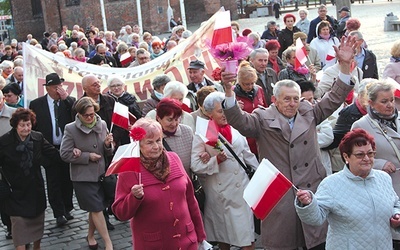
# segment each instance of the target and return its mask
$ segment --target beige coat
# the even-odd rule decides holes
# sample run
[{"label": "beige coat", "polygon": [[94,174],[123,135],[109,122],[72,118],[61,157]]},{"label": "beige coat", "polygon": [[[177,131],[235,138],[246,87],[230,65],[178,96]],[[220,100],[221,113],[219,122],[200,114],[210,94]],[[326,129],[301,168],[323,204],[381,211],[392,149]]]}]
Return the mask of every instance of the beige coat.
[{"label": "beige coat", "polygon": [[[105,155],[112,155],[112,149],[105,146],[104,141],[108,132],[106,122],[104,121],[96,114],[97,120],[96,125],[91,129],[84,127],[76,114],[76,121],[66,125],[62,142],[60,148],[60,155],[63,161],[70,163],[70,171],[71,181],[92,182],[96,182],[99,180],[99,176],[105,173]],[[102,156],[99,161],[95,162],[89,160],[89,153],[96,153]],[[72,152],[74,148],[80,149],[81,153],[80,157],[74,157]]]},{"label": "beige coat", "polygon": [[[290,128],[287,119],[277,111],[275,104],[266,109],[257,109],[251,114],[241,111],[238,105],[224,111],[229,121],[232,126],[238,129],[240,133],[247,137],[257,138],[257,142],[260,159],[267,158],[288,178],[292,181],[295,186],[301,189],[306,189],[315,192],[319,184],[326,175],[325,170],[321,162],[317,136],[316,126],[329,116],[342,104],[352,87],[338,80],[329,93],[318,103],[313,107],[307,102],[301,102],[292,131]],[[290,250],[305,246],[311,248],[325,242],[327,230],[326,224],[319,227],[307,225],[301,222],[296,213],[294,205],[295,192],[293,188],[283,198],[272,211],[266,219],[262,221],[262,226],[261,230],[263,245],[269,249]]]},{"label": "beige coat", "polygon": [[[217,162],[216,155],[220,152],[213,147],[204,143],[200,137],[196,135],[193,142],[192,149],[192,157],[191,168],[194,173],[205,175],[203,186],[206,196],[205,209],[203,218],[208,241],[215,241],[228,243],[237,246],[249,246],[254,239],[254,227],[252,211],[243,198],[243,192],[249,181],[245,172],[232,155],[222,146],[227,155],[227,160],[219,164]],[[232,128],[232,149],[244,163],[256,168],[259,162],[250,150],[246,140],[238,131]],[[203,164],[198,155],[204,152],[210,153],[211,158],[208,163]]]}]

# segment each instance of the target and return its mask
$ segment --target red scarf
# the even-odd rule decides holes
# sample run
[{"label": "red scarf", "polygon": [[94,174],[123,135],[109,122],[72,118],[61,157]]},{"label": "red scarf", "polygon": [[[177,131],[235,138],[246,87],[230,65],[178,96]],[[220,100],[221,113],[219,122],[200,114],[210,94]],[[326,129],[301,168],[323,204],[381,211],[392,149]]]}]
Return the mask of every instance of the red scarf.
[{"label": "red scarf", "polygon": [[366,115],[367,114],[367,110],[365,109],[364,108],[359,101],[358,97],[355,101],[355,104],[358,109],[362,115]]},{"label": "red scarf", "polygon": [[274,59],[270,58],[269,61],[271,62],[273,70],[278,74],[280,72],[280,68],[278,64],[277,59]]},{"label": "red scarf", "polygon": [[211,138],[206,138],[210,140],[205,144],[211,145],[210,146],[214,147],[218,146],[217,143],[218,137],[218,133],[219,133],[230,143],[232,143],[232,133],[231,126],[228,124],[220,126],[216,124],[213,120],[210,121],[214,122],[216,129],[216,135]]}]

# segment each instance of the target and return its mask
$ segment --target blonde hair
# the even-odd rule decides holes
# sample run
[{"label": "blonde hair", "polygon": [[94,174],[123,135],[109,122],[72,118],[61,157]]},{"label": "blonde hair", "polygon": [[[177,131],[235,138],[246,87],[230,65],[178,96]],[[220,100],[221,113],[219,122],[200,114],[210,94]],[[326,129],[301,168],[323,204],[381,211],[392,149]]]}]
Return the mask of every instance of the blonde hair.
[{"label": "blonde hair", "polygon": [[400,40],[396,40],[398,41],[395,41],[391,49],[391,52],[390,52],[393,57],[400,57]]},{"label": "blonde hair", "polygon": [[254,79],[255,82],[257,79],[257,75],[256,70],[252,67],[248,61],[242,61],[239,66],[238,74],[237,78],[239,83],[246,79]]}]

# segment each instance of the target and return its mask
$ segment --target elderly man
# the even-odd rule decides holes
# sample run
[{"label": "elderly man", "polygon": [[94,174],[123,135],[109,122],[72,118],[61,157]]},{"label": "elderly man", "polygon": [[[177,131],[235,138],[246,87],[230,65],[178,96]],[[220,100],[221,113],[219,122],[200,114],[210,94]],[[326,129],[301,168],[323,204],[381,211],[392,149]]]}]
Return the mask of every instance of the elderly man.
[{"label": "elderly man", "polygon": [[146,50],[142,48],[138,48],[136,52],[136,57],[135,61],[134,61],[127,67],[134,67],[145,64],[146,63],[150,61],[150,53]]},{"label": "elderly man", "polygon": [[126,31],[125,35],[120,38],[120,40],[126,43],[126,44],[130,44],[132,40],[131,38],[133,31],[132,32],[132,27],[130,25],[126,25],[125,27],[125,31]]},{"label": "elderly man", "polygon": [[318,8],[318,17],[317,17],[310,22],[309,31],[307,41],[308,45],[312,40],[312,39],[316,37],[316,28],[319,23],[323,20],[324,20],[328,21],[331,25],[332,28],[335,29],[335,22],[333,18],[327,15],[327,10],[326,6],[322,4]]},{"label": "elderly man", "polygon": [[253,68],[255,68],[257,73],[258,78],[256,84],[262,87],[267,104],[267,105],[271,105],[271,100],[273,85],[278,81],[278,77],[276,73],[273,69],[268,67],[268,60],[269,54],[268,50],[263,48],[259,48],[254,50],[250,53],[249,60]]},{"label": "elderly man", "polygon": [[[1,90],[0,91],[0,136],[4,135],[6,133],[11,130],[10,119],[11,118],[13,113],[15,112],[16,108],[8,107],[5,103],[5,99]],[[12,235],[11,230],[12,226],[11,223],[10,216],[6,214],[2,211],[0,211],[2,223],[6,226],[7,230],[6,236],[6,239],[12,239]]]},{"label": "elderly man", "polygon": [[345,31],[346,23],[347,21],[350,17],[350,11],[349,7],[345,6],[344,6],[338,11],[339,15],[340,19],[339,19],[337,28],[336,33],[336,35],[339,39],[344,35]]},{"label": "elderly man", "polygon": [[363,79],[368,78],[370,78],[379,79],[376,56],[375,55],[372,51],[368,50],[363,47],[364,41],[362,33],[358,31],[353,31],[348,34],[349,37],[355,37],[356,41],[356,53],[355,58],[357,65],[363,72]]},{"label": "elderly man", "polygon": [[90,53],[89,57],[92,58],[97,55],[99,55],[102,60],[103,58],[104,64],[107,64],[111,67],[117,67],[117,63],[113,56],[112,55],[107,49],[107,46],[103,43],[99,43],[101,44],[97,44],[95,50]]},{"label": "elderly man", "polygon": [[10,75],[9,76],[6,80],[6,84],[13,83],[17,83],[19,86],[23,94],[23,68],[18,66],[16,67],[14,67],[14,72]]},{"label": "elderly man", "polygon": [[[284,80],[275,84],[272,100],[274,104],[265,109],[260,107],[251,114],[241,111],[235,100],[235,96],[231,85],[236,76],[227,72],[221,73],[226,92],[225,108],[224,112],[230,124],[246,137],[256,138],[259,151],[260,159],[267,158],[298,188],[316,191],[319,184],[326,175],[325,170],[321,162],[317,138],[316,126],[333,113],[344,101],[348,93],[353,89],[350,79],[351,62],[354,56],[355,39],[342,40],[340,49],[335,47],[336,54],[340,62],[340,71],[338,79],[331,92],[327,93],[322,100],[313,106],[306,102],[300,102],[300,87],[296,82],[289,80]],[[326,224],[319,227],[302,224],[294,209],[295,190],[290,190],[282,199],[271,212],[267,218],[263,220],[261,234],[264,246],[269,250],[282,249],[295,249],[304,247],[315,250],[324,249],[327,230]]]},{"label": "elderly man", "polygon": [[198,110],[198,106],[195,97],[195,93],[204,86],[214,86],[217,91],[224,92],[224,91],[221,85],[213,82],[205,77],[205,65],[202,61],[198,60],[195,60],[190,62],[189,67],[187,68],[190,81],[190,82],[187,86],[187,87],[189,91],[187,98],[190,98],[189,99],[191,103],[191,107],[192,111]]},{"label": "elderly man", "polygon": [[[65,125],[74,120],[71,113],[73,105],[76,99],[68,95],[62,86],[63,79],[59,77],[56,73],[52,73],[46,76],[46,82],[44,85],[48,94],[31,101],[29,107],[36,115],[36,124],[33,129],[42,133],[46,140],[50,142],[55,147],[59,149],[63,136]],[[73,204],[72,200],[73,194],[73,188],[69,172],[69,164],[64,162],[60,159],[47,159],[42,163],[45,167],[47,182],[48,197],[57,226],[62,226],[69,220],[74,218],[70,213],[73,208]]]}]

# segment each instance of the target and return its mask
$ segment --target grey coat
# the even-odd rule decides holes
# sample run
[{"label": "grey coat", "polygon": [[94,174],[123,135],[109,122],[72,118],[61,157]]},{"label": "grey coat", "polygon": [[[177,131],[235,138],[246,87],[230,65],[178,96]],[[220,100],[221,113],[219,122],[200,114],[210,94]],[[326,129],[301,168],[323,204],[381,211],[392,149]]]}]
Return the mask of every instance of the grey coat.
[{"label": "grey coat", "polygon": [[[63,138],[60,149],[60,154],[63,161],[70,163],[70,173],[72,181],[83,182],[96,182],[99,180],[99,176],[105,173],[106,168],[105,163],[105,155],[112,155],[112,148],[107,148],[104,143],[104,141],[108,132],[106,123],[96,113],[97,120],[96,125],[91,129],[85,127],[76,115],[75,121],[66,125]],[[99,161],[95,162],[89,160],[89,153],[96,153],[102,156]],[[77,148],[82,151],[80,157],[75,158],[73,155],[73,148]]]},{"label": "grey coat", "polygon": [[[306,102],[301,102],[296,117],[292,131],[290,128],[287,119],[279,112],[274,104],[266,109],[257,109],[251,114],[241,111],[237,105],[225,111],[229,124],[238,129],[240,133],[247,137],[257,138],[257,143],[260,159],[267,158],[297,187],[301,189],[307,189],[315,192],[319,184],[326,175],[325,170],[321,162],[317,136],[316,126],[332,114],[344,101],[352,86],[347,85],[339,79],[332,89],[320,102],[313,106]],[[295,191],[291,189],[282,199],[271,212],[267,218],[262,221],[262,232],[263,245],[269,249],[289,250],[304,246],[311,248],[325,242],[327,228],[326,224],[318,227],[310,226],[302,223],[296,213],[293,203],[295,196]]]}]

